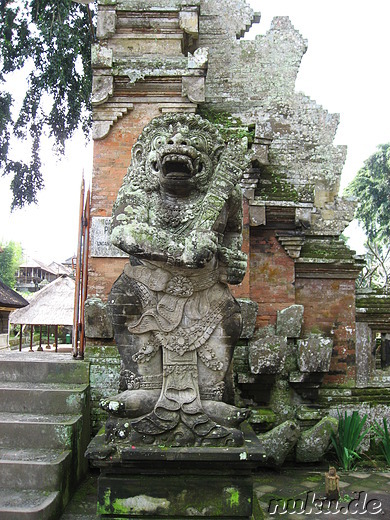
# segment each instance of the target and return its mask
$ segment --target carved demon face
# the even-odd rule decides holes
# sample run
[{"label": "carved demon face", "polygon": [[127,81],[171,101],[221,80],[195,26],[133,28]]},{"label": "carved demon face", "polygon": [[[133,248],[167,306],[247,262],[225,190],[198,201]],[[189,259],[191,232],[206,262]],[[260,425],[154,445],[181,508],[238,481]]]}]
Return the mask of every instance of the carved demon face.
[{"label": "carved demon face", "polygon": [[169,115],[154,119],[144,130],[132,151],[133,165],[138,164],[143,167],[151,189],[162,189],[173,194],[186,195],[195,189],[199,191],[206,191],[220,153],[225,143],[210,123],[196,115],[188,114],[169,114]]}]

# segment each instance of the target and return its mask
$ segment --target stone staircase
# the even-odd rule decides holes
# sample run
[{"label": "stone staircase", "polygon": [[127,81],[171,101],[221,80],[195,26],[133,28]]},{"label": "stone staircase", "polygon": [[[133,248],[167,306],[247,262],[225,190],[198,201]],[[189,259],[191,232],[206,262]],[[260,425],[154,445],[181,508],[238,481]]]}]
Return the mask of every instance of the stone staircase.
[{"label": "stone staircase", "polygon": [[87,466],[84,453],[90,439],[89,424],[90,420],[89,407],[89,363],[74,360],[71,354],[64,354],[44,352],[28,352],[0,351],[0,520],[57,520],[81,478],[86,474]]}]

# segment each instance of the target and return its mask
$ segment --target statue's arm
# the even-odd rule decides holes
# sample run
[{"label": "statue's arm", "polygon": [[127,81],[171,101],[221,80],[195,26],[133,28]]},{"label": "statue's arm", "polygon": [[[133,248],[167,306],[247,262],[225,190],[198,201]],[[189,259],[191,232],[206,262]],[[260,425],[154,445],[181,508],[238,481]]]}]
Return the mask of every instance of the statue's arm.
[{"label": "statue's arm", "polygon": [[228,216],[223,238],[218,251],[220,261],[226,266],[226,270],[227,282],[231,284],[237,284],[241,283],[245,275],[247,264],[247,255],[241,251],[242,241],[243,214],[242,203],[242,193],[240,185],[236,185],[227,204],[228,210]]},{"label": "statue's arm", "polygon": [[151,208],[150,195],[140,189],[134,188],[129,184],[124,184],[118,194],[118,197],[113,209],[111,241],[115,246],[129,254],[142,258],[157,260],[167,261],[171,255],[180,255],[184,247],[177,243],[169,236],[167,232],[150,224],[150,216]]},{"label": "statue's arm", "polygon": [[165,261],[178,266],[193,267],[203,267],[215,254],[217,250],[217,238],[214,233],[196,229],[183,236],[178,236],[168,230],[164,230],[151,224],[154,220],[152,215],[156,210],[156,202],[151,195],[140,189],[132,189],[131,185],[123,185],[119,193],[113,211],[111,240],[114,245],[127,253],[138,257],[147,259]]}]

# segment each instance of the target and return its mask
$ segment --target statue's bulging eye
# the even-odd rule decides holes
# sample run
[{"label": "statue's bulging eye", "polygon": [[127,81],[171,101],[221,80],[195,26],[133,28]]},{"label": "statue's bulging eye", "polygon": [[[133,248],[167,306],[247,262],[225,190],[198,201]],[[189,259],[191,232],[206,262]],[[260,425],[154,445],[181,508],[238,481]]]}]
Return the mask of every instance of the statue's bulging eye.
[{"label": "statue's bulging eye", "polygon": [[207,149],[207,143],[205,139],[203,137],[199,136],[193,136],[191,139],[191,145],[197,149],[202,151],[206,151]]},{"label": "statue's bulging eye", "polygon": [[166,144],[166,137],[164,136],[158,136],[154,139],[153,143],[153,147],[154,149],[158,149],[162,146]]}]

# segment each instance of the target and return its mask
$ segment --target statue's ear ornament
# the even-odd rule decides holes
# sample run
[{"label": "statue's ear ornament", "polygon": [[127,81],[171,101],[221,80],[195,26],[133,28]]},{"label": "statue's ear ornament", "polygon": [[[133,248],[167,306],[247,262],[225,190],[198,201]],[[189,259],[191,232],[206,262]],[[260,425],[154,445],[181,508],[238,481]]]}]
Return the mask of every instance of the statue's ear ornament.
[{"label": "statue's ear ornament", "polygon": [[133,146],[132,153],[132,161],[135,165],[139,165],[142,161],[144,157],[144,149],[143,145],[139,142],[138,142]]}]

